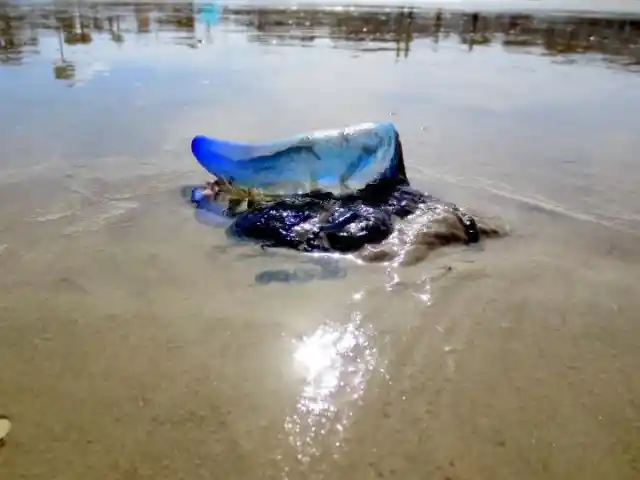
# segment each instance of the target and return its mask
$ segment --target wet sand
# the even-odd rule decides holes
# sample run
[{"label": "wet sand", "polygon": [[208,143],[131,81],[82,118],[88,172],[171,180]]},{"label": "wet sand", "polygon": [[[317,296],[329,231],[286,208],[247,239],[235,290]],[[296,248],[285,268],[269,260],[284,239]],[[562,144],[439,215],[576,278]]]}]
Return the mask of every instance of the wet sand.
[{"label": "wet sand", "polygon": [[[640,176],[634,105],[640,104],[640,79],[632,58],[639,42],[636,24],[561,22],[554,32],[578,32],[567,48],[555,48],[545,20],[504,44],[496,18],[483,16],[470,51],[465,32],[470,19],[452,20],[434,37],[433,12],[389,26],[389,14],[351,18],[298,17],[289,23],[265,11],[226,15],[207,32],[206,19],[188,20],[193,13],[152,7],[137,12],[121,7],[91,13],[91,44],[63,45],[65,59],[59,58],[57,33],[32,14],[12,26],[25,39],[35,30],[39,43],[1,51],[15,60],[0,66],[0,285],[0,414],[9,415],[14,426],[0,452],[0,478],[68,479],[350,478],[451,479],[637,479],[640,473],[640,380],[636,373],[640,350],[638,279],[640,275]],[[199,223],[180,197],[180,186],[204,180],[187,147],[196,132],[246,140],[267,139],[303,130],[390,119],[398,124],[414,185],[507,225],[510,235],[471,247],[441,248],[411,267],[339,261],[345,278],[297,284],[256,285],[255,276],[268,269],[319,268],[297,253],[263,254],[255,245],[234,245],[221,231]],[[380,40],[362,38],[363,22]],[[608,40],[580,43],[600,34]]]}]

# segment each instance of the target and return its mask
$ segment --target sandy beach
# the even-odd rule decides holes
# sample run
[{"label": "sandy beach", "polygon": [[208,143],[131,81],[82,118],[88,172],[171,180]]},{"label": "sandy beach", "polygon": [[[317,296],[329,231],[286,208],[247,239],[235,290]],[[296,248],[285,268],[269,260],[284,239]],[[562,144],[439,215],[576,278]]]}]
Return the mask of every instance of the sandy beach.
[{"label": "sandy beach", "polygon": [[[472,16],[447,11],[438,27],[434,11],[417,12],[410,22],[396,12],[291,11],[227,8],[219,16],[204,16],[191,4],[120,6],[3,2],[0,8],[0,414],[10,417],[13,427],[0,451],[0,479],[377,479],[427,480],[634,479],[640,478],[640,295],[640,173],[636,106],[640,104],[640,17],[508,15],[481,13],[474,30]],[[269,140],[308,130],[390,119],[399,127],[412,184],[502,225],[509,234],[474,246],[443,247],[409,266],[306,256],[293,252],[264,252],[255,245],[234,243],[223,231],[198,222],[179,189],[207,178],[189,153],[189,140],[198,133],[248,141]],[[331,268],[337,278],[263,285],[255,280],[263,271],[299,268],[317,274]]]}]

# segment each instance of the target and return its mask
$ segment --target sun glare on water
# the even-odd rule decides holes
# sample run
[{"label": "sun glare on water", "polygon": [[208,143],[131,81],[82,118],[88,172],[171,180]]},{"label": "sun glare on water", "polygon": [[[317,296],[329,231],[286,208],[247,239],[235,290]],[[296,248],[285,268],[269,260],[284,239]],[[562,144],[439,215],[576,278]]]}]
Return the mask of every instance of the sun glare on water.
[{"label": "sun glare on water", "polygon": [[364,393],[367,381],[378,364],[378,352],[373,342],[374,332],[362,324],[362,315],[358,312],[352,312],[349,323],[343,324],[328,322],[320,326],[315,332],[299,341],[293,357],[296,367],[304,377],[304,386],[297,400],[295,412],[286,419],[285,428],[299,460],[306,463],[314,456],[328,450],[333,451],[341,446],[342,434],[353,414],[353,410]]}]

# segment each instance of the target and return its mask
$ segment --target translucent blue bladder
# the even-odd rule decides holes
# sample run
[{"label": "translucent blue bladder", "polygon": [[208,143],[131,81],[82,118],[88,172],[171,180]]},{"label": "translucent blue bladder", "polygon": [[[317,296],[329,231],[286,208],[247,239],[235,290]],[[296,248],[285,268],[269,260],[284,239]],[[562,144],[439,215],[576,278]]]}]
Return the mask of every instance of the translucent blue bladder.
[{"label": "translucent blue bladder", "polygon": [[398,157],[399,138],[393,123],[367,123],[339,129],[316,131],[266,143],[244,143],[213,138],[202,135],[194,137],[191,144],[192,153],[200,164],[212,175],[233,180],[235,186],[260,188],[267,193],[291,194],[307,192],[317,188],[330,191],[356,190],[375,180],[398,175],[398,170],[401,166]]}]

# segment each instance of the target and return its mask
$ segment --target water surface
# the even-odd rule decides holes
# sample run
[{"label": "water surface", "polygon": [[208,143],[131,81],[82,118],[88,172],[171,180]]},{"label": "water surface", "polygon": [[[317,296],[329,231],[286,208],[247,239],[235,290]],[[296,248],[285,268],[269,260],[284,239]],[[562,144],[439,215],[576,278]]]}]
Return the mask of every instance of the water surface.
[{"label": "water surface", "polygon": [[[0,412],[11,416],[15,427],[0,454],[0,467],[11,478],[235,478],[634,479],[640,475],[640,383],[635,372],[640,355],[637,289],[640,223],[637,110],[640,100],[640,18],[632,14],[469,11],[388,8],[364,9],[283,8],[189,4],[26,3],[0,1],[0,351]],[[198,223],[180,197],[180,187],[207,178],[189,154],[189,140],[198,133],[247,141],[267,140],[308,130],[390,119],[398,125],[414,185],[508,225],[510,236],[486,241],[478,248],[453,247],[437,250],[411,267],[303,257],[294,253],[265,254],[253,245],[234,245],[221,231]],[[256,276],[275,268],[305,272],[316,281],[294,284],[256,282]]]}]

